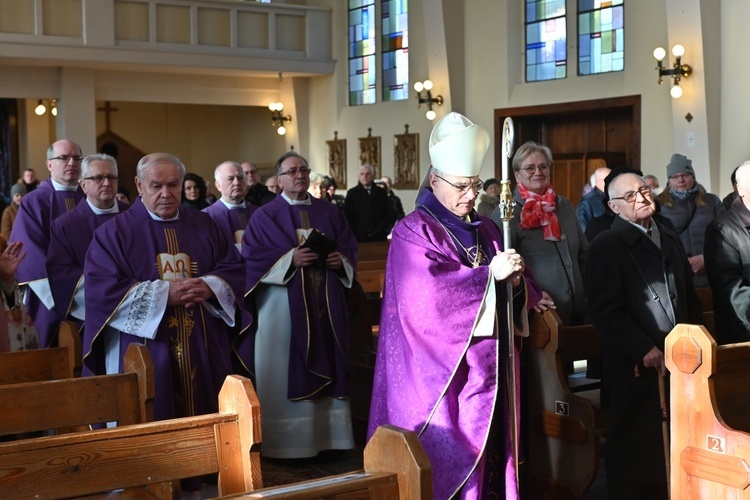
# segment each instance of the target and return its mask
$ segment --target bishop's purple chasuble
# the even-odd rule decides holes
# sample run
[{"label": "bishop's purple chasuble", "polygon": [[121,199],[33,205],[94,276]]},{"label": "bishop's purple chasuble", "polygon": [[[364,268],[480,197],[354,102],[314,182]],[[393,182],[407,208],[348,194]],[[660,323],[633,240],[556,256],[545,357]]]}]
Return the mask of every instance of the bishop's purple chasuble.
[{"label": "bishop's purple chasuble", "polygon": [[[446,499],[458,495],[463,498],[517,498],[513,455],[510,443],[504,348],[507,328],[505,281],[496,282],[488,265],[494,255],[502,250],[502,234],[493,222],[472,212],[470,223],[458,218],[439,203],[430,190],[426,190],[417,202],[417,209],[399,222],[394,229],[388,255],[368,435],[368,439],[379,425],[391,424],[415,431],[431,461],[435,499]],[[478,334],[480,312],[493,292],[496,298],[491,317],[496,318]],[[525,315],[525,304],[522,299],[514,308]]]}]

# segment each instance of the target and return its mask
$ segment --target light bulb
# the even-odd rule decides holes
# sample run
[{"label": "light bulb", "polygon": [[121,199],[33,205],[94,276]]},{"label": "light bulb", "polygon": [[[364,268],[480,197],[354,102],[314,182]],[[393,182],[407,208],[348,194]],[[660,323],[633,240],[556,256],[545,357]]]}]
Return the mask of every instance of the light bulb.
[{"label": "light bulb", "polygon": [[658,61],[662,61],[665,57],[666,56],[666,52],[664,48],[662,47],[656,47],[658,48],[654,49],[653,54],[654,58]]},{"label": "light bulb", "polygon": [[435,119],[436,117],[436,112],[432,110],[428,110],[426,113],[426,115],[427,119],[431,121]]},{"label": "light bulb", "polygon": [[44,114],[46,112],[46,108],[40,99],[37,106],[36,106],[34,111],[36,115],[40,116]]},{"label": "light bulb", "polygon": [[683,92],[682,88],[678,85],[674,85],[671,89],[670,92],[671,96],[675,99],[679,99],[683,94]]},{"label": "light bulb", "polygon": [[424,83],[424,89],[428,91],[430,91],[433,87],[433,82],[430,80],[425,80]]},{"label": "light bulb", "polygon": [[685,51],[685,50],[684,46],[678,44],[672,47],[672,53],[675,57],[680,58],[684,55]]},{"label": "light bulb", "polygon": [[422,82],[415,82],[414,86],[414,90],[419,93],[424,89]]},{"label": "light bulb", "polygon": [[286,134],[286,128],[283,126],[279,126],[277,130],[277,133],[282,136]]}]

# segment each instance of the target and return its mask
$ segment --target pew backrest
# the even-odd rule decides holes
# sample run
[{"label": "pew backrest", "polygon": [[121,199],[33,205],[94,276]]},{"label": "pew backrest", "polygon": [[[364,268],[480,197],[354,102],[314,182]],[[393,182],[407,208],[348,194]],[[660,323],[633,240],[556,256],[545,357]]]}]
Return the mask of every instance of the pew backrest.
[{"label": "pew backrest", "polygon": [[414,433],[392,426],[386,425],[378,428],[366,446],[364,452],[364,470],[263,489],[250,493],[228,497],[246,499],[269,498],[289,500],[295,500],[329,498],[365,500],[399,499],[424,500],[432,499],[432,472],[430,463],[418,439]]},{"label": "pew backrest", "polygon": [[80,429],[92,425],[116,422],[120,425],[128,425],[146,422],[153,420],[154,379],[152,363],[147,348],[140,344],[130,344],[124,359],[124,373],[119,374],[0,385],[0,435],[23,433],[55,429],[61,432]]},{"label": "pew backrest", "polygon": [[[219,396],[219,413],[55,436],[48,436],[0,444],[0,493],[7,493],[16,498],[69,498],[134,487],[147,486],[218,472],[220,495],[251,491],[262,486],[259,453],[261,428],[259,403],[251,382],[243,377],[232,375],[226,379]],[[170,498],[177,491],[164,488],[162,492]],[[134,492],[126,490],[125,495],[131,499]]]},{"label": "pew backrest", "polygon": [[71,378],[80,373],[81,363],[81,340],[75,324],[67,321],[61,323],[58,334],[59,347],[0,353],[0,385]]}]

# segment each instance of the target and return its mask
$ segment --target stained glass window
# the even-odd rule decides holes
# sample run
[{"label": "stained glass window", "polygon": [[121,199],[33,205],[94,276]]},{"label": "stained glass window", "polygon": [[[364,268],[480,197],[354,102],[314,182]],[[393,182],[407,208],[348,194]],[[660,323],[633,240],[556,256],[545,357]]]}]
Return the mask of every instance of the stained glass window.
[{"label": "stained glass window", "polygon": [[384,101],[391,101],[408,99],[409,86],[408,61],[408,0],[381,0],[382,16],[381,29],[382,33],[381,37],[382,75],[383,86],[382,91]]},{"label": "stained glass window", "polygon": [[565,0],[525,0],[526,67],[526,81],[531,82],[564,78],[567,76],[566,11]]},{"label": "stained glass window", "polygon": [[349,98],[349,105],[371,104],[376,102],[376,66],[375,9],[374,0],[349,0]]},{"label": "stained glass window", "polygon": [[623,18],[624,0],[578,0],[578,75],[584,75],[620,71],[624,71],[624,37]]}]

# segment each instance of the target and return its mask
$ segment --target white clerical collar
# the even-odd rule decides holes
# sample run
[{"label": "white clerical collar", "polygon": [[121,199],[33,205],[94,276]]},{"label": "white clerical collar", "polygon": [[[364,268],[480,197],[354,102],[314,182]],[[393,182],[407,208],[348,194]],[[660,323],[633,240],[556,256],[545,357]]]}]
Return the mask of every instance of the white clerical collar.
[{"label": "white clerical collar", "polygon": [[287,196],[283,191],[281,195],[289,204],[294,205],[311,205],[311,196],[308,194],[306,199],[302,200],[293,200]]},{"label": "white clerical collar", "polygon": [[220,198],[220,200],[229,210],[236,209],[246,208],[246,204],[247,203],[243,202],[239,204],[234,204],[226,201],[222,198]]},{"label": "white clerical collar", "polygon": [[78,188],[78,184],[71,186],[61,184],[50,178],[50,180],[53,186],[55,191],[68,191],[73,192],[77,190]]},{"label": "white clerical collar", "polygon": [[160,221],[172,221],[179,220],[179,209],[178,209],[176,214],[174,217],[167,219],[163,218],[152,212],[147,208],[144,206],[144,208],[146,208],[148,214],[150,215],[153,220]]},{"label": "white clerical collar", "polygon": [[103,209],[96,207],[87,197],[86,201],[94,214],[97,215],[103,215],[110,214],[119,213],[119,206],[115,200],[113,207],[107,209]]}]

